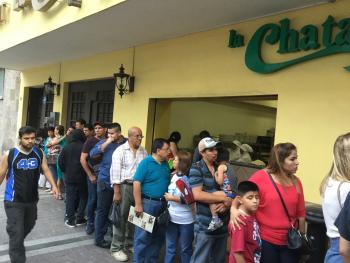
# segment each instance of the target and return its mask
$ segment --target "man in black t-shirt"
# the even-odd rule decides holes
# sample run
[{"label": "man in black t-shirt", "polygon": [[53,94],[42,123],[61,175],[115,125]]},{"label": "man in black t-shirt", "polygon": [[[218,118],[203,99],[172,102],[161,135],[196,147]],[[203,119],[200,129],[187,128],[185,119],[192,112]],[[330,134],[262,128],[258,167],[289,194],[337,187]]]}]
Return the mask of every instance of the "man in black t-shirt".
[{"label": "man in black t-shirt", "polygon": [[95,136],[89,139],[84,143],[80,159],[80,162],[84,170],[88,176],[88,194],[87,215],[88,219],[87,220],[86,233],[90,235],[94,232],[94,223],[95,213],[97,202],[97,188],[96,181],[99,170],[99,160],[95,159],[93,160],[89,159],[89,154],[90,150],[94,147],[96,143],[105,138],[105,134],[106,130],[102,123],[96,122],[94,124]]},{"label": "man in black t-shirt", "polygon": [[39,199],[38,190],[38,182],[41,170],[51,185],[54,196],[57,200],[58,196],[58,189],[47,164],[46,159],[42,151],[38,148],[34,146],[36,134],[36,130],[32,127],[26,126],[19,129],[19,138],[20,142],[18,147],[11,149],[8,154],[5,154],[0,165],[0,186],[6,177],[6,185],[4,202],[5,210],[7,217],[7,224],[6,228],[9,236],[9,255],[12,263],[24,263],[26,260],[24,242],[25,237],[28,235],[34,226],[37,218],[37,203]]}]

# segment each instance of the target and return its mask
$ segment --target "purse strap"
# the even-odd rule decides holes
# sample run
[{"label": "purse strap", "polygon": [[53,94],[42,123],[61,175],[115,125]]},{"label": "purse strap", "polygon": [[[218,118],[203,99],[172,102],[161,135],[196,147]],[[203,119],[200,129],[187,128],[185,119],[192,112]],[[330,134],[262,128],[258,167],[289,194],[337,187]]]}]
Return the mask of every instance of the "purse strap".
[{"label": "purse strap", "polygon": [[337,192],[337,196],[339,205],[342,210],[343,207],[341,203],[340,193],[340,189],[341,185],[345,182],[343,181],[338,185]]},{"label": "purse strap", "polygon": [[288,212],[288,210],[283,199],[279,190],[277,186],[270,173],[268,173],[270,179],[275,189],[278,194],[284,209],[289,221],[294,229],[294,226],[293,226],[291,218]]}]

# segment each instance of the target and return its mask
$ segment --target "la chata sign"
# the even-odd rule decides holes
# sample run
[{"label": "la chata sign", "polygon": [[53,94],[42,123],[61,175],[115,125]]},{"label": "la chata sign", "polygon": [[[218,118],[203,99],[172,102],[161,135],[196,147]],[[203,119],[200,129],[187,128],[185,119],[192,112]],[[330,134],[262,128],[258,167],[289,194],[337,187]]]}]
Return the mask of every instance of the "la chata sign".
[{"label": "la chata sign", "polygon": [[[311,24],[303,26],[299,31],[290,27],[290,20],[286,18],[276,23],[270,23],[263,25],[255,31],[248,44],[245,53],[245,63],[248,68],[255,72],[265,74],[272,73],[303,62],[335,54],[350,52],[350,18],[346,18],[336,21],[333,16],[329,15],[326,20],[322,23],[322,30],[319,31],[318,27]],[[308,51],[304,55],[285,61],[273,63],[267,62],[264,59],[263,50],[267,50],[262,45],[275,45],[277,49],[276,52],[280,54],[297,53],[303,51]],[[231,29],[229,36],[229,48],[236,48],[244,46],[244,36]],[[345,69],[350,71],[350,66],[346,66]]]}]

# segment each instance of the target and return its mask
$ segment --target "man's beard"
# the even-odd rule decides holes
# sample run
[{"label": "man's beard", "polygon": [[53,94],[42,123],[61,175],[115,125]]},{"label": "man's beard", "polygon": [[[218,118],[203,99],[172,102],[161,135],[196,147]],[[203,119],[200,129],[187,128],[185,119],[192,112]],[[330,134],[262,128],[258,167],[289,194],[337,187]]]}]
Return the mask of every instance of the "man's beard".
[{"label": "man's beard", "polygon": [[29,146],[21,144],[21,145],[25,150],[30,151],[32,149],[33,145]]}]

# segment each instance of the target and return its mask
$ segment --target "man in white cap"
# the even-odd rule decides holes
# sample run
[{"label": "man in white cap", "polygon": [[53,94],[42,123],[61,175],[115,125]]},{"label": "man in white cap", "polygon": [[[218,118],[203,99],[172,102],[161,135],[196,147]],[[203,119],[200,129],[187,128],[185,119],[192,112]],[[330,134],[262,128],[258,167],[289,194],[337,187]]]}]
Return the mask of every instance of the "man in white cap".
[{"label": "man in white cap", "polygon": [[[197,203],[196,220],[194,228],[195,241],[194,244],[194,251],[191,259],[191,263],[200,262],[225,262],[226,254],[227,228],[227,224],[229,217],[228,213],[231,203],[231,199],[227,197],[215,195],[213,192],[217,191],[214,174],[216,170],[215,163],[217,156],[217,151],[216,147],[219,143],[208,137],[201,139],[198,145],[198,149],[203,159],[193,164],[189,173],[190,182],[193,192],[194,197]],[[214,231],[210,232],[207,231],[210,222],[212,218],[208,204],[212,203],[218,203],[217,210],[224,222],[223,226]]]}]

